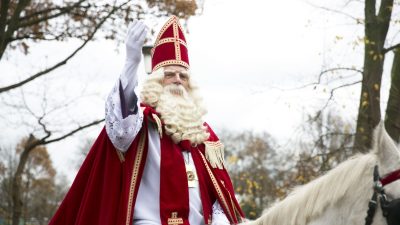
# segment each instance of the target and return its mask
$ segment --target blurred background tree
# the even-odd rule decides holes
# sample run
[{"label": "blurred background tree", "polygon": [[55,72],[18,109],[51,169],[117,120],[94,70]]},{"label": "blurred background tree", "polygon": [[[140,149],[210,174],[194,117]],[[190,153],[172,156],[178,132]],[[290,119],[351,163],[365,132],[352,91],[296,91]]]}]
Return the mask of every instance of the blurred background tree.
[{"label": "blurred background tree", "polygon": [[273,139],[266,133],[258,134],[254,134],[250,131],[238,133],[228,133],[226,130],[221,138],[225,146],[225,150],[226,154],[225,158],[227,167],[231,174],[233,184],[236,192],[239,196],[241,206],[249,218],[254,218],[261,213],[263,206],[269,205],[273,200],[277,198],[277,189],[276,184],[278,173],[280,167],[279,162],[279,158],[277,154]]},{"label": "blurred background tree", "polygon": [[278,146],[273,137],[266,133],[259,134],[249,131],[239,132],[225,131],[221,132],[221,139],[225,146],[225,161],[241,205],[247,217],[253,219],[259,217],[264,209],[270,206],[278,200],[283,198],[296,186],[305,184],[328,171],[343,161],[354,155],[357,152],[351,147],[354,139],[354,129],[352,124],[343,120],[343,115],[337,115],[333,109],[330,113],[325,113],[316,120],[308,120],[297,133],[298,137],[293,137],[293,139],[284,146]]},{"label": "blurred background tree", "polygon": [[[34,224],[43,225],[47,224],[49,219],[53,214],[59,203],[63,199],[68,187],[67,182],[65,177],[56,177],[56,172],[47,151],[46,147],[42,146],[38,146],[32,150],[21,177],[20,189],[21,199],[23,203],[21,210],[21,217],[19,221],[25,224]],[[13,190],[13,183],[15,171],[17,170],[19,157],[23,150],[29,138],[23,138],[14,151],[12,148],[2,148],[0,151],[1,159],[1,163],[3,170],[2,176],[0,176],[0,197],[2,200],[0,203],[0,216],[3,220],[1,224],[11,224],[13,215],[15,193]]]}]

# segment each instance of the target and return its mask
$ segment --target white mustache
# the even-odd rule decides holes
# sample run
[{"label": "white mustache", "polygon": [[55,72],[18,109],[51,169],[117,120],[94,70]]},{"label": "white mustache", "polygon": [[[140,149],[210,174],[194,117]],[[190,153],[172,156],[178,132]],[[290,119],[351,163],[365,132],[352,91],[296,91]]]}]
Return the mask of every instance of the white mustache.
[{"label": "white mustache", "polygon": [[170,84],[166,86],[165,85],[164,89],[174,95],[183,96],[183,95],[187,93],[186,92],[185,88],[182,85]]}]

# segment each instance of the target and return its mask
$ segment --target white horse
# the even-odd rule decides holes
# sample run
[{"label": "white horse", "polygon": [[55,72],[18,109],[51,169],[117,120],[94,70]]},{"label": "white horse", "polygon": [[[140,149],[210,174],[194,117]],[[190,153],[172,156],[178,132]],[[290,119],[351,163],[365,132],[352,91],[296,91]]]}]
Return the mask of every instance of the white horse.
[{"label": "white horse", "polygon": [[[369,202],[374,192],[374,188],[373,173],[375,165],[378,165],[379,171],[381,176],[400,169],[400,156],[399,147],[395,144],[387,133],[382,122],[377,127],[374,132],[373,148],[369,154],[362,155],[358,155],[342,163],[326,174],[307,184],[297,188],[283,200],[277,203],[270,208],[264,211],[263,215],[256,220],[247,222],[246,225],[364,225]],[[398,180],[384,187],[384,189],[389,199],[395,199],[400,197],[400,181]],[[372,225],[387,225],[387,222],[378,203],[377,209],[374,217]],[[400,209],[396,208],[396,213],[400,214]],[[400,225],[396,222],[391,224]]]}]

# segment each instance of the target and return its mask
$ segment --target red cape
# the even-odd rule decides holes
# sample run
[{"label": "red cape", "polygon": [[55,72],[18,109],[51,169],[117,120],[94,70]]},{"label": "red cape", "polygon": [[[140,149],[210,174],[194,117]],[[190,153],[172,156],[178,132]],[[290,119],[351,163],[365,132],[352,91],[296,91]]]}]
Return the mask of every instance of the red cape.
[{"label": "red cape", "polygon": [[[142,128],[127,152],[123,155],[114,147],[107,134],[104,128],[103,128],[80,169],[70,189],[56,213],[48,225],[132,225],[132,220],[133,210],[147,153],[147,129]],[[212,168],[202,155],[204,152],[198,154],[197,159],[202,159],[205,164],[209,175],[214,181],[213,183],[216,188],[212,190],[223,208],[225,213],[233,225],[240,222],[244,215],[234,195],[232,184],[228,174],[225,169]],[[217,138],[210,128],[211,137]],[[143,123],[143,127],[147,128],[147,124]]]},{"label": "red cape", "polygon": [[[95,142],[80,169],[70,189],[56,213],[48,225],[100,225],[123,224],[127,214],[126,204],[128,204],[129,184],[132,176],[131,169],[133,165],[133,160],[127,160],[123,163],[121,163],[118,153],[108,137],[104,128],[103,129]],[[132,158],[135,151],[128,151],[124,158]],[[132,143],[137,145],[139,143]],[[135,148],[138,146],[131,146]]]}]

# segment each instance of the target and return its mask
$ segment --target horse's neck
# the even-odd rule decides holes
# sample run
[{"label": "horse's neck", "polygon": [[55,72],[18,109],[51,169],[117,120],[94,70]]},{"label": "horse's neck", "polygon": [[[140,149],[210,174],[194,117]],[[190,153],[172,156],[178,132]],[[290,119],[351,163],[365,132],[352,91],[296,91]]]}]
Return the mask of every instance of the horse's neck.
[{"label": "horse's neck", "polygon": [[348,161],[340,165],[335,169],[314,181],[299,188],[285,199],[271,208],[260,218],[256,224],[293,225],[363,225],[367,210],[369,198],[372,196],[372,169],[376,158],[370,155],[364,155]]},{"label": "horse's neck", "polygon": [[[365,194],[367,192],[363,190],[360,191],[356,190],[350,193],[351,198],[347,196],[336,203],[331,205],[326,208],[322,214],[313,218],[306,224],[309,225],[365,225],[365,217],[367,216],[368,204],[369,199],[372,195],[372,191],[366,187],[364,188],[371,193]],[[380,212],[376,212],[377,216],[374,217],[374,225],[383,225],[385,224]],[[355,192],[358,191],[358,193]]]}]

